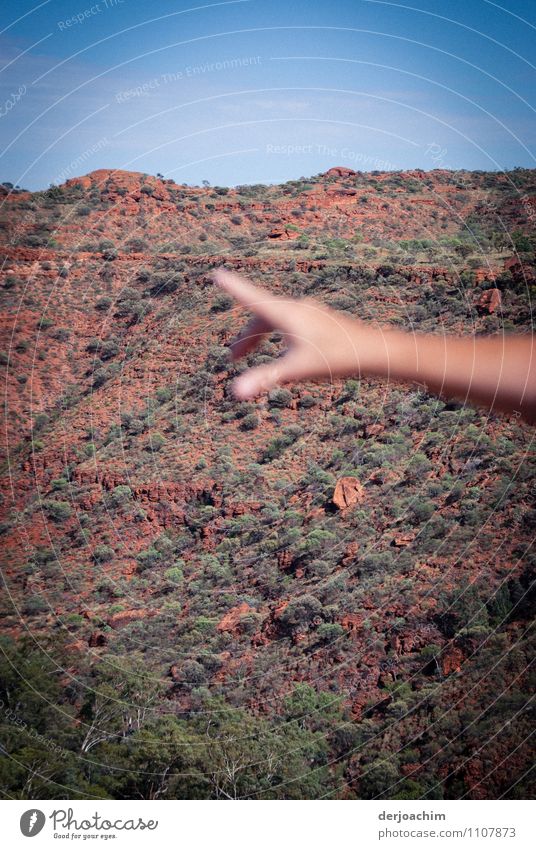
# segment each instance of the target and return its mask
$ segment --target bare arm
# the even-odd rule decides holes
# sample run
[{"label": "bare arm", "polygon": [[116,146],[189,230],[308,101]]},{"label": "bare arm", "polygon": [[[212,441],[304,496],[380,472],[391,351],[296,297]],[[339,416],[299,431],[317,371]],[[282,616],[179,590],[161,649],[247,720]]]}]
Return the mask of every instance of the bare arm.
[{"label": "bare arm", "polygon": [[402,381],[415,381],[425,385],[430,391],[447,396],[455,396],[493,409],[519,413],[531,423],[536,421],[536,346],[534,336],[460,337],[422,334],[382,328],[350,318],[313,300],[278,297],[233,273],[217,270],[214,280],[253,314],[253,318],[231,345],[233,357],[238,359],[256,347],[265,335],[275,330],[281,331],[288,347],[285,355],[268,364],[246,371],[235,381],[234,390],[236,397],[243,399],[254,397],[278,384],[312,378],[330,378],[355,375],[374,375]]}]

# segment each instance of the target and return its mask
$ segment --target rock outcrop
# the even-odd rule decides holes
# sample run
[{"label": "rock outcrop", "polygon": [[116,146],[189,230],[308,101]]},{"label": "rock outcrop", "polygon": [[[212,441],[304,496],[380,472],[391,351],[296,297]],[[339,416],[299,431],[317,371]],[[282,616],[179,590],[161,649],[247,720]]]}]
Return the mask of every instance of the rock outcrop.
[{"label": "rock outcrop", "polygon": [[502,302],[501,291],[496,288],[490,288],[483,292],[478,301],[478,307],[481,312],[492,314],[501,308]]},{"label": "rock outcrop", "polygon": [[365,493],[364,488],[357,478],[347,476],[340,478],[337,482],[333,495],[333,504],[341,510],[348,509],[363,500]]},{"label": "rock outcrop", "polygon": [[347,167],[341,166],[334,166],[324,173],[326,177],[349,177],[354,176],[358,173],[356,171]]}]

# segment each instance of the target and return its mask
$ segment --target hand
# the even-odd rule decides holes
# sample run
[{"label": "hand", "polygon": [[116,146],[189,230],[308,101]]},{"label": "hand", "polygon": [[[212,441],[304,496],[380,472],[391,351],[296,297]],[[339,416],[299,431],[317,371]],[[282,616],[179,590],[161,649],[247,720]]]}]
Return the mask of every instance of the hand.
[{"label": "hand", "polygon": [[233,386],[233,392],[239,400],[249,399],[282,383],[311,378],[359,374],[371,363],[371,354],[381,343],[381,331],[350,318],[312,299],[295,299],[277,296],[234,273],[218,269],[212,276],[215,282],[252,313],[253,318],[230,345],[233,360],[237,360],[256,348],[267,335],[275,330],[281,331],[287,347],[286,353],[268,364],[250,369],[238,377]]},{"label": "hand", "polygon": [[531,424],[536,422],[536,338],[530,334],[481,337],[469,336],[461,337],[383,329],[351,318],[310,299],[295,299],[276,296],[233,273],[220,270],[213,273],[214,281],[253,313],[254,317],[231,344],[232,358],[237,359],[254,350],[266,335],[275,330],[280,330],[287,345],[287,353],[266,365],[248,370],[234,382],[234,395],[240,399],[250,399],[280,383],[312,378],[368,374],[403,381],[416,381],[430,391],[447,397],[453,396],[495,409],[521,414]]}]

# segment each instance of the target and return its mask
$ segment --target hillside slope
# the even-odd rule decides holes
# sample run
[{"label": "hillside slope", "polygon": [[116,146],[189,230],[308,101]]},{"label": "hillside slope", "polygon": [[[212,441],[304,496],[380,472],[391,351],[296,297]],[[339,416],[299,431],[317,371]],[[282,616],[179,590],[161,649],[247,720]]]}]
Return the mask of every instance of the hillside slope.
[{"label": "hillside slope", "polygon": [[[356,173],[344,168],[280,186],[187,187],[156,176],[100,170],[37,194],[4,187],[0,217],[5,434],[2,482],[4,579],[8,591],[2,617],[6,669],[52,665],[55,688],[40,679],[38,700],[22,682],[5,687],[4,705],[16,694],[29,727],[48,727],[48,749],[6,721],[11,759],[2,783],[21,798],[58,797],[175,797],[497,798],[530,795],[529,699],[534,565],[534,431],[516,417],[501,417],[427,395],[424,387],[405,387],[366,379],[285,387],[254,403],[237,403],[230,395],[231,368],[224,348],[245,317],[209,280],[210,268],[227,264],[280,293],[313,296],[363,319],[426,330],[472,333],[530,330],[535,283],[536,172],[517,169],[506,174],[451,172]],[[50,741],[67,753],[27,789],[27,764],[50,763]],[[247,362],[260,363],[281,351],[276,333]],[[242,764],[232,782],[225,770],[229,757]],[[221,723],[212,747],[206,743],[210,722]]]}]

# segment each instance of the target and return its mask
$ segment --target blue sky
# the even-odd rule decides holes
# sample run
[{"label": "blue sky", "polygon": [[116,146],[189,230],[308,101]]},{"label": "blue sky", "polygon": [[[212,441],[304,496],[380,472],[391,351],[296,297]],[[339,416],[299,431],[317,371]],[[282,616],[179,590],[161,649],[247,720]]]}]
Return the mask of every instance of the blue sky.
[{"label": "blue sky", "polygon": [[220,185],[281,181],[312,175],[339,163],[360,170],[411,168],[498,169],[535,165],[536,2],[492,2],[488,0],[388,2],[377,0],[326,1],[240,0],[219,3],[121,0],[3,0],[0,27],[0,178],[36,190],[103,166],[163,174],[178,181],[196,185],[205,179]]}]

